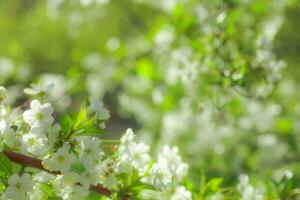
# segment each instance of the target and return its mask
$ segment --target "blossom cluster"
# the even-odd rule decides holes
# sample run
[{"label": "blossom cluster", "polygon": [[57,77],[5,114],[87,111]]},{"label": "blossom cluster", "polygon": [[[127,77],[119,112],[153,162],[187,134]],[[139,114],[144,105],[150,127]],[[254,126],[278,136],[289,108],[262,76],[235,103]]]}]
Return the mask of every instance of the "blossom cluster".
[{"label": "blossom cluster", "polygon": [[[119,141],[112,141],[117,144],[110,145],[109,140],[101,139],[96,132],[104,129],[104,122],[109,116],[109,112],[103,106],[102,102],[89,102],[89,106],[83,106],[78,114],[73,118],[68,115],[59,122],[55,119],[54,107],[47,102],[44,94],[50,92],[52,86],[41,88],[25,89],[26,93],[34,97],[28,108],[21,112],[17,109],[20,114],[16,116],[13,115],[14,110],[7,105],[1,104],[2,109],[7,109],[8,115],[2,120],[6,121],[0,131],[0,145],[3,152],[14,152],[20,155],[36,159],[41,161],[43,170],[30,169],[25,164],[20,171],[6,174],[5,188],[1,197],[5,199],[17,200],[22,199],[41,199],[50,195],[66,200],[73,199],[82,199],[89,195],[91,187],[102,186],[113,197],[122,199],[123,197],[132,195],[147,199],[143,194],[147,191],[162,193],[166,199],[192,199],[192,194],[181,184],[187,173],[188,165],[181,160],[178,148],[165,145],[154,161],[149,154],[150,148],[147,144],[137,141],[133,129],[128,129]],[[0,97],[1,101],[5,99],[7,95],[5,88],[0,86]],[[46,185],[51,192],[45,192],[40,185]]]},{"label": "blossom cluster", "polygon": [[239,192],[240,192],[241,196],[243,200],[262,200],[264,199],[263,192],[255,188],[249,183],[249,179],[248,175],[243,175],[245,174],[241,175],[240,175],[239,179],[239,183],[237,187]]}]

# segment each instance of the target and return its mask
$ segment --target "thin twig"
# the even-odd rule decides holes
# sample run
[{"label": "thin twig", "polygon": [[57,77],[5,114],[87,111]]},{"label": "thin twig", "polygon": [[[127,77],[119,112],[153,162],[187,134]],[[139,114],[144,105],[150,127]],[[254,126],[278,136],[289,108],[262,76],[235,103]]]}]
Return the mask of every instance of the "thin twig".
[{"label": "thin twig", "polygon": [[[3,155],[4,153],[11,161],[27,167],[31,167],[45,171],[56,175],[61,173],[59,172],[53,172],[46,169],[44,167],[41,160],[33,158],[30,157],[22,154],[10,151],[3,151]],[[110,196],[111,195],[111,191],[99,184],[95,186],[91,186],[90,189],[91,190],[98,193],[106,196]],[[123,200],[126,200],[130,198],[128,196],[124,196]]]}]

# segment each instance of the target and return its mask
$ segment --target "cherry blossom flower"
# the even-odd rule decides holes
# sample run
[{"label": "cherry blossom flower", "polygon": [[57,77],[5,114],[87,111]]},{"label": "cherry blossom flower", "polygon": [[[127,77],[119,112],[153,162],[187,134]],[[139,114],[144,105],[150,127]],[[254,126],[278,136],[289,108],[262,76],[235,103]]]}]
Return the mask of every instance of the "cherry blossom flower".
[{"label": "cherry blossom flower", "polygon": [[23,114],[24,121],[29,124],[32,128],[44,128],[52,124],[54,120],[52,116],[54,109],[51,104],[47,103],[43,104],[40,103],[40,101],[35,99],[31,102],[30,107],[31,109],[25,111]]}]

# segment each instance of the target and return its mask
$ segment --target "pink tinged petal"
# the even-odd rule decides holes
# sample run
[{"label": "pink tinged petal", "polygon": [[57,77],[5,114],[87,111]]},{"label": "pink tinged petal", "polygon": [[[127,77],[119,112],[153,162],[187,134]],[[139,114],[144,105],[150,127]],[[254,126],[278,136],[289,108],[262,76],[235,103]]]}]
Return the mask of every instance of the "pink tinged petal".
[{"label": "pink tinged petal", "polygon": [[37,100],[36,99],[32,101],[30,105],[31,109],[36,112],[39,112],[41,105],[41,103]]},{"label": "pink tinged petal", "polygon": [[31,110],[28,110],[23,113],[23,118],[25,122],[31,124],[35,122],[36,120],[36,113]]}]

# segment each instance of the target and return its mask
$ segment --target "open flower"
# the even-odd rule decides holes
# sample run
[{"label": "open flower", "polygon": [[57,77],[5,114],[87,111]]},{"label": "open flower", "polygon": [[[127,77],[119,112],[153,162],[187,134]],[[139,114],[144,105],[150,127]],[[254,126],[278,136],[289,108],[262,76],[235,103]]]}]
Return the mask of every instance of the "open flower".
[{"label": "open flower", "polygon": [[127,129],[126,133],[122,136],[121,141],[121,145],[120,145],[118,150],[120,162],[118,164],[118,169],[122,172],[129,172],[134,168],[140,171],[142,174],[145,168],[149,163],[151,159],[149,154],[149,146],[143,143],[136,143],[134,140],[135,135],[131,129]]},{"label": "open flower", "polygon": [[96,186],[99,181],[98,176],[98,172],[95,170],[88,170],[84,172],[80,175],[80,180],[79,178],[80,183],[82,186],[87,188],[92,185]]},{"label": "open flower", "polygon": [[124,146],[129,146],[133,141],[134,143],[134,137],[135,137],[134,133],[132,129],[128,128],[125,133],[121,138],[120,141],[121,141],[121,145]]},{"label": "open flower", "polygon": [[48,149],[48,140],[47,138],[35,133],[36,128],[30,131],[32,132],[30,132],[22,136],[22,146],[24,150],[32,154],[41,157],[39,156],[43,156],[47,153]]},{"label": "open flower", "polygon": [[192,195],[190,191],[186,190],[187,189],[183,186],[180,186],[175,189],[175,193],[172,195],[171,200],[192,200]]},{"label": "open flower", "polygon": [[172,148],[167,145],[165,145],[162,150],[158,157],[158,160],[163,159],[165,159],[167,162],[168,168],[170,172],[177,182],[180,182],[183,177],[187,174],[188,166],[187,164],[182,162],[181,156],[179,154],[179,149],[176,147],[172,147]]},{"label": "open flower", "polygon": [[108,158],[105,160],[96,167],[96,169],[99,173],[99,176],[101,183],[105,187],[109,189],[117,188],[118,184],[118,180],[116,177],[116,173],[115,168],[116,170],[116,165],[115,160],[111,158]]},{"label": "open flower", "polygon": [[27,199],[27,192],[31,191],[33,186],[31,179],[29,174],[23,174],[21,177],[17,174],[15,174],[11,176],[8,181],[9,185],[6,191],[5,190],[5,195],[8,199],[17,200],[23,199]]},{"label": "open flower", "polygon": [[109,110],[105,108],[103,103],[101,101],[97,100],[93,100],[88,108],[88,112],[91,113],[93,113],[95,118],[97,122],[100,127],[105,128],[105,124],[106,123],[102,122],[108,119],[109,119],[110,115]]},{"label": "open flower", "polygon": [[237,187],[237,188],[241,195],[242,199],[243,200],[260,200],[264,199],[263,192],[255,188],[249,183],[249,179],[248,175],[243,174],[239,176],[239,183]]},{"label": "open flower", "polygon": [[81,151],[80,158],[81,161],[86,168],[90,168],[92,164],[93,165],[100,161],[103,155],[104,154],[99,145],[100,145],[100,139],[99,139],[95,137],[81,137],[77,139],[80,146]]},{"label": "open flower", "polygon": [[120,155],[124,154],[129,151],[129,147],[133,145],[136,142],[134,141],[135,135],[132,129],[128,128],[125,133],[121,138],[120,140],[121,144],[120,144],[119,148],[118,152],[119,150]]},{"label": "open flower", "polygon": [[47,94],[50,90],[54,88],[55,84],[54,83],[50,83],[52,84],[45,85],[31,84],[32,88],[25,88],[24,91],[26,94],[31,95],[43,95]]},{"label": "open flower", "polygon": [[104,109],[104,105],[101,101],[97,100],[93,100],[95,101],[92,101],[90,106],[89,109],[90,111],[95,113],[95,118],[99,119],[100,120],[105,120],[109,118],[110,116],[110,115],[109,111],[105,108]]},{"label": "open flower", "polygon": [[170,189],[172,182],[172,176],[168,168],[168,165],[167,160],[163,159],[160,159],[158,162],[154,163],[152,167],[149,172],[149,176],[146,177],[143,181],[147,182],[154,185],[155,187],[160,188],[164,190],[166,189]]},{"label": "open flower", "polygon": [[66,144],[62,147],[50,157],[48,157],[42,161],[45,168],[51,171],[60,171],[64,173],[69,172],[70,169],[76,160],[76,156],[72,153],[69,152],[70,148],[71,147],[67,144]]},{"label": "open flower", "polygon": [[20,143],[19,138],[20,140],[20,137],[14,129],[10,127],[6,124],[3,129],[0,135],[1,135],[3,140],[6,145],[12,149],[15,149],[19,147]]},{"label": "open flower", "polygon": [[54,110],[53,106],[49,103],[42,104],[37,100],[33,100],[30,105],[30,108],[32,109],[27,110],[23,113],[23,117],[24,121],[30,125],[31,125],[32,128],[44,128],[52,124],[54,120],[52,116],[52,114]]},{"label": "open flower", "polygon": [[149,151],[149,146],[148,146],[143,143],[134,143],[128,147],[126,151],[121,152],[120,158],[122,162],[128,162],[136,169],[143,171],[145,167],[149,164],[150,160],[150,157],[148,153]]}]

